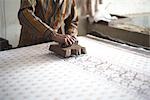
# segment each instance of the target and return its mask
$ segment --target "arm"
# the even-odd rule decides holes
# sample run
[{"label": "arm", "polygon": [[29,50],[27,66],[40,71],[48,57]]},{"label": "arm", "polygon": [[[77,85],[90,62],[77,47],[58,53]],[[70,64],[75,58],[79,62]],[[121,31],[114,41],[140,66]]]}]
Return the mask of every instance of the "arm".
[{"label": "arm", "polygon": [[77,11],[76,7],[75,0],[73,0],[73,2],[71,8],[71,12],[67,19],[65,19],[65,33],[76,37],[78,34],[78,18]]},{"label": "arm", "polygon": [[20,9],[18,13],[18,17],[21,25],[29,27],[34,31],[36,31],[34,32],[38,34],[37,35],[44,38],[45,37],[51,38],[50,39],[60,43],[64,43],[68,45],[68,44],[72,44],[72,42],[67,42],[72,40],[70,39],[71,38],[66,35],[58,34],[49,26],[40,19],[34,14],[34,10],[36,5],[36,0],[21,0],[21,5]]},{"label": "arm", "polygon": [[32,28],[34,32],[38,34],[37,35],[42,37],[45,36],[49,36],[49,38],[51,38],[53,33],[54,33],[53,29],[51,28],[43,22],[41,21],[43,20],[39,19],[36,15],[35,17],[34,11],[36,4],[36,0],[21,0],[21,5],[20,9],[18,13],[18,18],[20,22],[20,23],[22,26],[26,26]]}]

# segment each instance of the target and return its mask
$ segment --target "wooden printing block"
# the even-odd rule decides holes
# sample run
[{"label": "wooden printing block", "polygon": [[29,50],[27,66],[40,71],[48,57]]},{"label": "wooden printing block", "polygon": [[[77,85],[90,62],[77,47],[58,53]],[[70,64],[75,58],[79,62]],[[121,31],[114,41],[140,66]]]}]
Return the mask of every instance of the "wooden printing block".
[{"label": "wooden printing block", "polygon": [[86,50],[85,47],[83,47],[77,44],[73,44],[72,46],[64,48],[62,47],[58,44],[53,44],[52,46],[51,44],[49,50],[61,56],[66,58],[67,57],[71,57],[69,56],[75,55],[86,54]]}]

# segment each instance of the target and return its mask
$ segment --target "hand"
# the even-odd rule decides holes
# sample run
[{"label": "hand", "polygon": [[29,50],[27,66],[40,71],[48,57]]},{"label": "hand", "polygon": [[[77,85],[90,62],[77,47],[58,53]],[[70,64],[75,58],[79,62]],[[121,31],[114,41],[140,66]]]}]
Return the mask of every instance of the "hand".
[{"label": "hand", "polygon": [[78,39],[77,41],[76,37],[68,35],[66,35],[70,38],[71,38],[72,41],[73,39],[73,43],[68,45],[69,44],[62,43],[64,44],[60,44],[60,46],[64,48],[72,46],[72,44],[78,44]]},{"label": "hand", "polygon": [[53,40],[56,42],[61,43],[59,44],[63,44],[67,46],[70,46],[76,42],[76,38],[70,35],[57,34],[53,34],[52,39]]}]

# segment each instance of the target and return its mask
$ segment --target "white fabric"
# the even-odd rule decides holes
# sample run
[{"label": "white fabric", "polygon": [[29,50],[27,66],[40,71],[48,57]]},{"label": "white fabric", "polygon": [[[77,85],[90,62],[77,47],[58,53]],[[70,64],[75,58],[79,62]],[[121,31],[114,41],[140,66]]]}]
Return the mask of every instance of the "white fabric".
[{"label": "white fabric", "polygon": [[110,22],[111,20],[118,19],[116,16],[111,16],[109,12],[108,12],[103,4],[102,4],[98,6],[98,10],[96,13],[95,11],[94,20],[96,22],[103,20],[102,21]]},{"label": "white fabric", "polygon": [[48,50],[49,46],[49,43],[42,44],[33,46],[27,47],[6,51],[0,52],[0,100],[150,100],[150,55],[146,55],[141,53],[135,52],[112,45],[105,42],[94,40],[90,38],[84,37],[79,37],[79,43],[87,48],[87,54],[76,57],[67,58],[65,59],[61,58]]}]

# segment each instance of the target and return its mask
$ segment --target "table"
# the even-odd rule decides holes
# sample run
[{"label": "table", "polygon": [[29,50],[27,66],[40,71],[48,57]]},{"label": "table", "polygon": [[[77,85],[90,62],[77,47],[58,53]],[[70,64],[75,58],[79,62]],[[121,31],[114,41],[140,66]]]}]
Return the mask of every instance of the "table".
[{"label": "table", "polygon": [[126,41],[137,44],[137,45],[144,46],[142,47],[150,49],[150,14],[141,15],[143,14],[139,15],[133,17],[120,19],[111,21],[110,23],[109,21],[109,26],[117,29],[126,31],[126,34],[124,36],[127,38]]},{"label": "table", "polygon": [[111,21],[109,24],[109,26],[121,29],[127,30],[128,31],[141,33],[150,35],[150,15],[142,15],[144,16],[140,15],[142,16],[138,16],[134,17],[136,16],[129,18],[125,18],[117,20]]},{"label": "table", "polygon": [[150,54],[148,50],[138,49],[142,52],[136,52],[130,49],[134,49],[133,47],[129,47],[125,45],[119,46],[120,45],[106,40],[96,38],[89,36],[84,37],[79,37],[79,43],[87,48],[87,54],[64,59],[56,55],[48,50],[50,43],[46,43],[37,45],[4,51],[0,52],[0,100],[150,100]]}]

